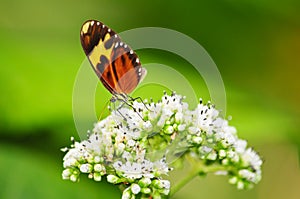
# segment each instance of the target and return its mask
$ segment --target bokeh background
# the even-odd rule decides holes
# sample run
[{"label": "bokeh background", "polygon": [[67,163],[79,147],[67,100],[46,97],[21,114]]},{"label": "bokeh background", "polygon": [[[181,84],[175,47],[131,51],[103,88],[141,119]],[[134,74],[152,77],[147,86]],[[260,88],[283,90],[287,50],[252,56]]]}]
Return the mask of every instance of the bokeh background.
[{"label": "bokeh background", "polygon": [[[169,1],[154,0],[150,1],[138,1],[92,0],[82,1],[60,0],[45,1],[37,0],[1,0],[0,5],[0,198],[6,199],[25,198],[121,198],[117,188],[104,182],[99,183],[93,182],[82,176],[80,184],[61,180],[63,154],[59,149],[70,144],[69,136],[74,136],[78,138],[72,116],[72,91],[77,72],[85,57],[79,41],[79,31],[83,22],[88,19],[99,19],[118,32],[138,27],[155,26],[177,30],[197,40],[207,51],[215,61],[223,78],[227,95],[227,115],[233,115],[232,123],[238,130],[239,136],[248,140],[249,144],[259,151],[265,162],[263,168],[263,180],[251,191],[237,191],[234,186],[227,184],[227,177],[217,177],[210,175],[205,178],[194,180],[182,189],[174,198],[253,198],[265,199],[299,198],[300,192],[299,150],[300,146],[300,110],[299,106],[300,96],[300,1],[294,0],[279,1],[257,0]],[[189,78],[195,87],[201,80],[189,74],[193,74],[193,68],[181,58],[173,54],[156,50],[139,50],[138,54],[142,63],[155,62],[172,66]],[[102,107],[111,96],[100,84],[95,107]],[[198,89],[196,94],[208,100],[207,91]],[[160,97],[160,88],[153,89],[147,94]]]}]

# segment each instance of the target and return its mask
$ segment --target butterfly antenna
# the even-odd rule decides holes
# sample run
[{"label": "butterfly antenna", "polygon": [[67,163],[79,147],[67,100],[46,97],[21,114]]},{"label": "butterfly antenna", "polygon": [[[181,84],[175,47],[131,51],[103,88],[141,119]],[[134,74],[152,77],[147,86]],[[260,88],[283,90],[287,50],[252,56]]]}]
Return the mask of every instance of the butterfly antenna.
[{"label": "butterfly antenna", "polygon": [[98,121],[100,121],[104,112],[104,111],[107,107],[109,102],[111,101],[109,99],[105,104],[105,105],[102,109],[100,115],[98,119]]}]

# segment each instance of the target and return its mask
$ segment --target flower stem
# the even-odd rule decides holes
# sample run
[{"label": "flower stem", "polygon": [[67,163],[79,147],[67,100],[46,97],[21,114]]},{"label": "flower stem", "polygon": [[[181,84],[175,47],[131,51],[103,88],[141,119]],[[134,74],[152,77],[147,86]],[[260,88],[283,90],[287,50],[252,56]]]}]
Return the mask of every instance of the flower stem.
[{"label": "flower stem", "polygon": [[193,168],[192,172],[191,172],[184,177],[186,178],[184,178],[176,184],[173,186],[172,187],[170,192],[170,196],[172,196],[178,191],[182,188],[190,181],[195,177],[198,175],[199,171],[198,170],[194,170]]},{"label": "flower stem", "polygon": [[194,164],[193,168],[191,170],[185,177],[172,187],[170,192],[170,196],[172,196],[182,188],[190,181],[201,173],[205,173],[206,174],[212,172],[220,171],[224,170],[228,170],[229,169],[221,165],[216,164],[214,165],[210,165],[208,166],[204,164],[204,162],[200,161],[202,162],[197,162],[197,164]]}]

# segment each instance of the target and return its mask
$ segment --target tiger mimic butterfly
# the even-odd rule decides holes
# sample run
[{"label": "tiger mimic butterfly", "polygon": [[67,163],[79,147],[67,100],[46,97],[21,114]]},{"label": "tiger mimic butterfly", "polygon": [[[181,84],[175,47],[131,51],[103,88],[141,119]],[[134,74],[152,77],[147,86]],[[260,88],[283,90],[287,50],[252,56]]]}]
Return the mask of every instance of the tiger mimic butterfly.
[{"label": "tiger mimic butterfly", "polygon": [[126,101],[129,93],[131,93],[145,76],[147,72],[145,68],[142,68],[141,64],[137,55],[128,45],[124,43],[114,31],[99,21],[93,20],[87,20],[82,26],[80,33],[81,44],[88,59],[94,70],[104,86],[113,96],[112,101],[118,100]]}]

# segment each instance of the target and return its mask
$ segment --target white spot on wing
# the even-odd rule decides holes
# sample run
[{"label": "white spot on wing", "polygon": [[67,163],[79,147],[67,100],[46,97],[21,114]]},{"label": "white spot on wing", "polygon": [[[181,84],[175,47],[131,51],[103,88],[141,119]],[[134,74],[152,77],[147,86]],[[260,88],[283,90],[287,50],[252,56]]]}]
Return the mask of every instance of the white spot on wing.
[{"label": "white spot on wing", "polygon": [[103,24],[102,27],[103,28],[106,26]]},{"label": "white spot on wing", "polygon": [[140,77],[139,82],[141,82],[145,77],[147,73],[147,70],[145,68],[141,68],[142,72],[141,70],[141,75],[139,75]]},{"label": "white spot on wing", "polygon": [[111,32],[111,29],[109,27],[108,32]]},{"label": "white spot on wing", "polygon": [[138,71],[140,74],[142,70],[142,68],[139,68]]},{"label": "white spot on wing", "polygon": [[98,27],[100,24],[99,20],[96,24],[97,24]]},{"label": "white spot on wing", "polygon": [[123,46],[123,42],[120,42],[120,46]]},{"label": "white spot on wing", "polygon": [[95,25],[94,24],[94,21],[91,21],[91,26]]},{"label": "white spot on wing", "polygon": [[136,58],[136,63],[139,63],[139,58]]},{"label": "white spot on wing", "polygon": [[130,50],[130,54],[133,54],[133,50]]},{"label": "white spot on wing", "polygon": [[115,38],[117,38],[117,34],[115,34]]},{"label": "white spot on wing", "polygon": [[116,49],[118,47],[119,43],[120,42],[116,42],[115,47]]},{"label": "white spot on wing", "polygon": [[124,48],[127,48],[127,45],[125,43]]}]

